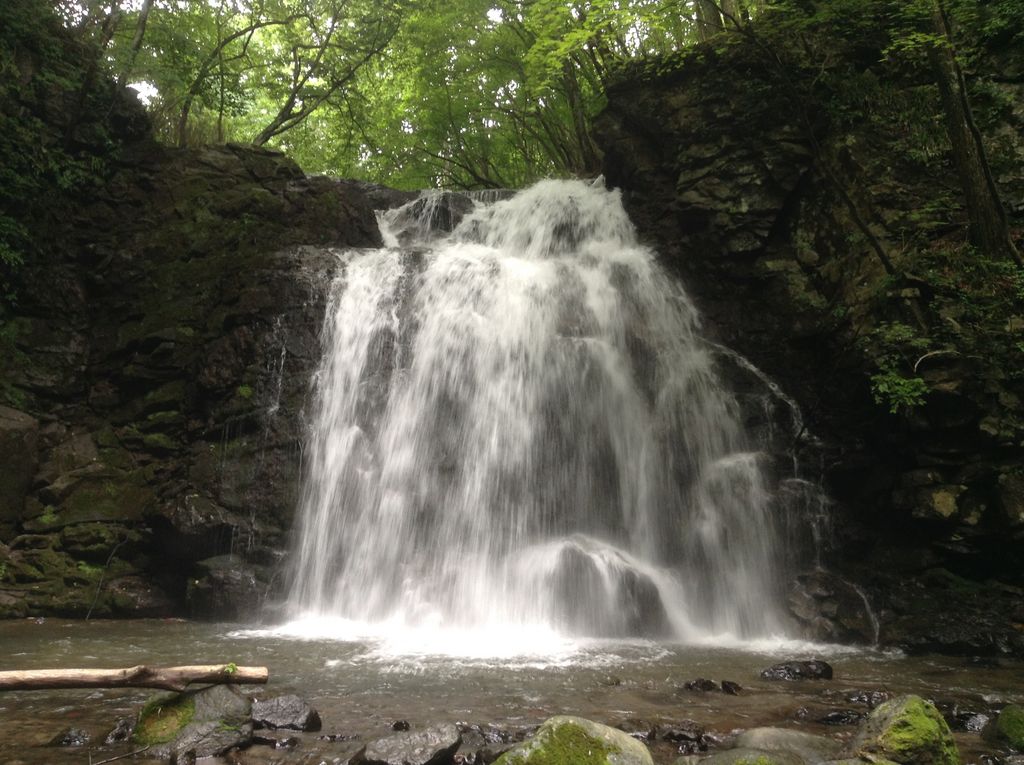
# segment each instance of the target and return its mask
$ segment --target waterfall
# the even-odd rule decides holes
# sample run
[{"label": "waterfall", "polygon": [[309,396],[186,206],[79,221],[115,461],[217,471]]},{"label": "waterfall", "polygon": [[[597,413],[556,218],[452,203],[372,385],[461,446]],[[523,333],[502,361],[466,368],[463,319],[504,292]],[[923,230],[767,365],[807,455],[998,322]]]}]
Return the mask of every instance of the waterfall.
[{"label": "waterfall", "polygon": [[295,616],[336,616],[359,623],[492,630],[539,627],[565,635],[691,639],[723,634],[751,637],[781,632],[785,525],[767,459],[741,426],[737,402],[716,377],[713,347],[700,338],[700,317],[680,285],[660,268],[651,250],[640,244],[615,191],[577,181],[545,181],[512,196],[459,196],[465,214],[456,221],[435,193],[381,216],[384,249],[340,253],[322,328],[324,354],[316,378],[289,602]]}]

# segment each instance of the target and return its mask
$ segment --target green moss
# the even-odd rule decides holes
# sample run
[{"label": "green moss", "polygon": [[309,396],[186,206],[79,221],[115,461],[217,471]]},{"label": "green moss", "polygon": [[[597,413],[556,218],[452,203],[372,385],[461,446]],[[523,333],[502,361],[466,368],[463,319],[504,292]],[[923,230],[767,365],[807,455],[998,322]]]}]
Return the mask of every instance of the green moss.
[{"label": "green moss", "polygon": [[51,505],[46,505],[42,514],[39,516],[38,521],[42,526],[54,526],[57,522],[56,509]]},{"label": "green moss", "polygon": [[1000,713],[995,723],[995,730],[998,738],[1004,741],[1012,748],[1019,751],[1024,751],[1024,706],[1014,705],[1007,705]]},{"label": "green moss", "polygon": [[569,721],[558,723],[550,728],[543,737],[538,735],[533,745],[527,749],[510,751],[497,760],[496,765],[516,765],[520,763],[529,763],[529,765],[576,765],[582,763],[603,763],[614,750],[604,743],[593,738],[579,725]]},{"label": "green moss", "polygon": [[195,701],[192,694],[179,694],[170,696],[162,695],[151,699],[142,707],[133,735],[133,740],[139,745],[150,746],[169,742],[183,728],[190,723],[195,715]]},{"label": "green moss", "polygon": [[77,570],[87,577],[92,578],[98,578],[103,572],[103,567],[90,564],[85,561],[78,561],[76,566]]},{"label": "green moss", "polygon": [[148,450],[159,453],[170,452],[176,451],[180,445],[172,438],[162,433],[151,433],[144,436],[142,440],[143,444]]},{"label": "green moss", "polygon": [[253,388],[246,384],[244,384],[237,387],[236,392],[238,396],[244,399],[248,400],[252,398],[254,394]]},{"label": "green moss", "polygon": [[[959,765],[960,759],[948,725],[935,707],[918,696],[909,696],[904,699],[893,700],[881,706],[878,711],[885,713],[901,704],[890,723],[878,738],[882,755],[897,762],[924,765]],[[887,710],[886,705],[894,705]]]}]

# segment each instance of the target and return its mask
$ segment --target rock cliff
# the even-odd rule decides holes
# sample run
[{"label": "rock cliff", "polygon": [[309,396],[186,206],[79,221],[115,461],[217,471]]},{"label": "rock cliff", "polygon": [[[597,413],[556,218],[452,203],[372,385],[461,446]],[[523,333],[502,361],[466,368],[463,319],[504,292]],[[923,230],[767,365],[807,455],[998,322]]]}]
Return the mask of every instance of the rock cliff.
[{"label": "rock cliff", "polygon": [[[800,402],[808,428],[792,447],[825,483],[834,501],[836,524],[824,558],[834,573],[807,573],[794,587],[793,610],[811,634],[819,638],[873,640],[871,621],[864,618],[864,592],[881,618],[881,641],[916,648],[988,653],[1024,651],[1021,623],[1021,465],[1024,460],[1024,385],[1014,361],[1024,313],[1019,286],[990,304],[972,290],[1014,268],[1000,264],[950,286],[942,269],[973,273],[954,257],[978,257],[961,249],[966,223],[956,179],[940,136],[934,154],[921,158],[908,154],[906,136],[883,104],[868,104],[860,115],[836,117],[814,91],[793,89],[800,72],[782,72],[765,48],[747,41],[724,46],[704,46],[676,59],[625,71],[596,125],[608,185],[623,188],[627,208],[640,231],[685,282],[703,310],[710,333],[748,357]],[[987,111],[991,153],[1011,214],[1024,212],[1022,129],[1024,82],[1004,77],[997,85],[1003,106]],[[859,73],[892,98],[926,98],[931,84],[904,81],[880,64],[881,52],[868,50]],[[927,393],[903,406],[884,387],[914,377]],[[901,375],[887,376],[893,346]],[[836,58],[852,62],[855,54],[841,50]]]},{"label": "rock cliff", "polygon": [[[218,618],[250,616],[272,581],[294,509],[305,398],[318,355],[324,293],[335,258],[326,248],[372,246],[380,243],[374,215],[362,192],[325,178],[307,178],[294,162],[277,152],[238,145],[178,151],[153,144],[140,106],[110,88],[103,88],[91,123],[78,114],[80,139],[64,140],[64,95],[51,89],[24,87],[17,108],[45,129],[38,139],[88,159],[97,177],[51,197],[28,200],[18,214],[30,224],[35,251],[18,274],[17,301],[5,310],[0,381],[0,455],[0,616],[216,614]],[[26,83],[32,85],[35,67],[26,65]]]}]

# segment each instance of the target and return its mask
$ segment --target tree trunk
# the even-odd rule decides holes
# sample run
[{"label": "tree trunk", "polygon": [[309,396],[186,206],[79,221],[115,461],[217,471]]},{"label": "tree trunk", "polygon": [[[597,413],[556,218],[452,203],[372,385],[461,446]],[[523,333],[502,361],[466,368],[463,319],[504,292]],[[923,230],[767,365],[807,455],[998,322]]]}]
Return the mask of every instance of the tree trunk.
[{"label": "tree trunk", "polygon": [[126,85],[143,42],[148,18],[153,4],[153,0],[144,0],[143,4],[140,11],[135,33],[129,51],[128,60],[126,64],[119,80],[119,84],[123,87]]},{"label": "tree trunk", "polygon": [[0,690],[32,690],[78,688],[143,687],[182,692],[191,683],[232,684],[266,684],[269,670],[265,667],[246,667],[229,665],[195,665],[160,668],[141,665],[123,669],[60,669],[0,671]]},{"label": "tree trunk", "polygon": [[956,58],[948,22],[940,0],[931,0],[930,24],[932,33],[938,36],[939,41],[929,47],[928,55],[940,93],[954,160],[965,197],[972,244],[991,256],[1011,259],[1022,265],[1022,261],[1010,235],[1008,224],[986,156],[981,135],[972,116],[962,71]]},{"label": "tree trunk", "polygon": [[706,42],[715,34],[723,29],[722,21],[722,17],[718,6],[714,0],[696,0],[696,13],[698,38],[700,42]]}]

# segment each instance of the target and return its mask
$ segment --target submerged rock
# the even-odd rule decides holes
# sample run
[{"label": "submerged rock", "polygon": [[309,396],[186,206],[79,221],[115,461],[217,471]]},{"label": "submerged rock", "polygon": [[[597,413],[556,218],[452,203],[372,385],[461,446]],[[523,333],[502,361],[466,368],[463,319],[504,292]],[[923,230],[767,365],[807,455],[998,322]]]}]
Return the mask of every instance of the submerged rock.
[{"label": "submerged rock", "polygon": [[877,707],[852,741],[847,752],[849,757],[862,757],[876,762],[881,758],[908,765],[959,765],[960,758],[949,727],[936,707],[918,696],[910,695],[895,698]]},{"label": "submerged rock", "polygon": [[319,731],[321,727],[321,719],[317,711],[299,697],[295,695],[286,695],[265,700],[254,700],[252,708],[252,718],[256,728],[265,728],[276,729],[284,728],[305,731]]},{"label": "submerged rock", "polygon": [[497,765],[654,765],[651,755],[646,746],[622,731],[580,717],[558,716],[546,721],[531,739],[515,746],[497,760]]},{"label": "submerged rock", "polygon": [[810,660],[808,661],[790,661],[777,664],[764,670],[760,674],[761,678],[771,680],[828,679],[833,679],[833,668],[827,662],[820,660]]},{"label": "submerged rock", "polygon": [[744,731],[735,740],[736,747],[763,750],[777,754],[796,755],[808,762],[815,763],[840,756],[842,747],[840,743],[832,739],[795,730],[769,727],[762,727]]},{"label": "submerged rock", "polygon": [[90,735],[86,731],[75,728],[67,728],[55,737],[49,743],[50,746],[73,747],[83,746],[90,741]]},{"label": "submerged rock", "polygon": [[232,687],[225,685],[215,685],[210,687],[178,694],[163,694],[150,699],[142,709],[132,737],[135,743],[149,747],[148,756],[180,759],[191,754],[198,758],[217,756],[231,748],[249,743],[252,739],[251,700]]},{"label": "submerged rock", "polygon": [[448,724],[414,732],[405,732],[374,741],[358,752],[351,758],[350,765],[447,765],[453,762],[455,754],[462,742],[462,737],[456,726]]}]

